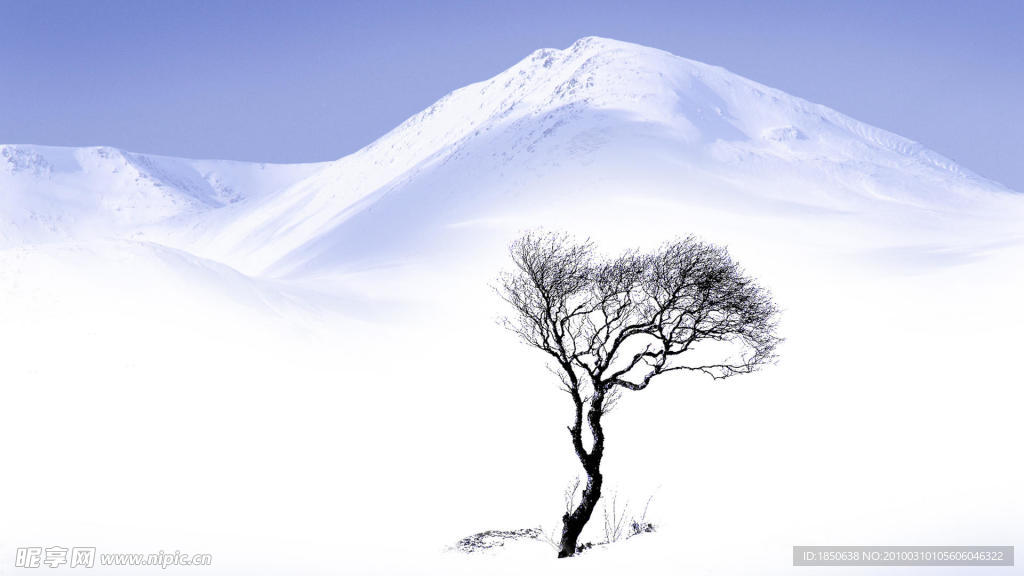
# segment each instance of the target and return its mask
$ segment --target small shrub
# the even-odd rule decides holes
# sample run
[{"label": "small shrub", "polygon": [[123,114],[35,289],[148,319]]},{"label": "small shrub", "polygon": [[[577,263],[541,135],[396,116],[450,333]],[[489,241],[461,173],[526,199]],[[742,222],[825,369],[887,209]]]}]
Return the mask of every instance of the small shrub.
[{"label": "small shrub", "polygon": [[613,494],[610,502],[605,498],[604,505],[604,527],[605,543],[612,543],[643,533],[655,532],[655,526],[646,519],[648,511],[653,495],[649,497],[639,518],[630,515],[630,510],[628,501],[620,510],[617,500],[617,494]]}]

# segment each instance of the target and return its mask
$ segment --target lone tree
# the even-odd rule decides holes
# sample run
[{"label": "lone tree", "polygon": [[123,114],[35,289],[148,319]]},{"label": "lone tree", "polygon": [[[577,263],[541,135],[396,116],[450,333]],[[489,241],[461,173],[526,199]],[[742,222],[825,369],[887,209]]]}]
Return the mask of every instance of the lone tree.
[{"label": "lone tree", "polygon": [[[588,479],[578,506],[564,513],[559,558],[575,555],[577,541],[600,499],[603,479],[600,469],[606,440],[602,419],[620,398],[623,390],[643,391],[657,376],[676,371],[698,372],[716,379],[752,372],[774,359],[778,310],[769,293],[743,272],[724,248],[689,237],[664,244],[652,254],[630,251],[612,259],[597,258],[591,241],[578,242],[564,233],[530,233],[516,240],[510,248],[514,269],[499,276],[498,292],[516,311],[505,319],[505,325],[529,345],[543,351],[553,362],[552,368],[575,406],[573,422],[568,428],[574,451]],[[584,439],[584,422],[589,430],[588,443]]]}]

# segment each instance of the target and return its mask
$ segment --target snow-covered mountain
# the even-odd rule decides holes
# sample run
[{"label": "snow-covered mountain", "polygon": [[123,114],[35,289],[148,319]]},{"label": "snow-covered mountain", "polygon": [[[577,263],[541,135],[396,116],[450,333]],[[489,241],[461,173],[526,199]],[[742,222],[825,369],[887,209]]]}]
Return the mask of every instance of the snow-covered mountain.
[{"label": "snow-covered mountain", "polygon": [[[715,67],[684,59],[659,50],[600,38],[584,38],[565,50],[540,50],[494,78],[456,90],[359,152],[339,160],[303,182],[256,203],[197,242],[194,249],[251,273],[288,274],[378,257],[398,258],[456,225],[481,222],[542,207],[580,212],[579,206],[596,206],[627,197],[713,206],[738,211],[792,212],[793,208],[876,217],[900,214],[901,220],[928,212],[955,213],[959,219],[976,212],[994,213],[1009,191],[906,139]],[[617,215],[629,220],[630,210]]]},{"label": "snow-covered mountain", "polygon": [[815,213],[878,222],[884,227],[911,222],[937,232],[976,216],[1000,220],[979,225],[989,230],[1016,226],[1021,203],[1018,195],[907,139],[715,67],[629,43],[590,36],[563,50],[541,49],[491,79],[456,90],[363,149],[331,163],[290,166],[183,160],[132,154],[107,148],[65,149],[24,146],[3,146],[0,176],[4,243],[97,233],[146,238],[216,260],[252,275],[288,276],[400,259],[446,239],[461,243],[466,234],[454,232],[506,220],[509,225],[529,225],[539,212],[612,215],[626,224],[646,217],[643,210],[622,209],[618,202],[641,199],[688,212],[696,205],[731,212],[771,214]]}]

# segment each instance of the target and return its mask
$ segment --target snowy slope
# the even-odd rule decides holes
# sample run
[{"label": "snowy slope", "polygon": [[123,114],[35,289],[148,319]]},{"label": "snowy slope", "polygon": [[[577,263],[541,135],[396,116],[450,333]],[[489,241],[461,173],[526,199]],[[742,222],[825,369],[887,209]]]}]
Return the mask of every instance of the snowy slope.
[{"label": "snowy slope", "polygon": [[1009,191],[906,139],[715,67],[684,59],[659,50],[601,38],[584,38],[565,50],[540,50],[494,78],[455,91],[365,148],[334,163],[307,180],[241,210],[231,222],[208,230],[189,248],[250,273],[290,274],[316,272],[345,262],[390,259],[433,240],[449,226],[484,220],[525,205],[533,207],[594,205],[626,197],[697,203],[739,212],[806,210],[905,220],[940,214],[1000,213],[1002,205],[1016,211],[1020,202],[1006,201]]},{"label": "snowy slope", "polygon": [[94,237],[126,237],[149,225],[171,221],[177,222],[245,200],[258,198],[287,186],[317,170],[318,164],[274,165],[239,162],[192,160],[131,153],[108,147],[70,148],[26,145],[1,145],[0,150],[0,247],[32,242],[41,242]]}]

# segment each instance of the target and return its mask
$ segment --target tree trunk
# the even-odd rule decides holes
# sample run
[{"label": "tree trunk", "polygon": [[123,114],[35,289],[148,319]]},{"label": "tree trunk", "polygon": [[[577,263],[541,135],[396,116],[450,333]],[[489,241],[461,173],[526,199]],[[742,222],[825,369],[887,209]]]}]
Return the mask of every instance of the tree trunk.
[{"label": "tree trunk", "polygon": [[603,479],[597,467],[592,471],[588,471],[588,482],[583,492],[581,502],[572,513],[568,513],[563,516],[563,526],[558,557],[563,558],[576,554],[578,539],[584,527],[589,520],[600,498]]},{"label": "tree trunk", "polygon": [[587,415],[587,422],[593,437],[593,445],[589,453],[583,447],[582,438],[583,402],[578,393],[572,394],[576,407],[574,426],[569,428],[575,451],[587,475],[587,484],[582,494],[581,502],[572,512],[563,515],[563,527],[558,558],[573,556],[577,550],[577,541],[583,529],[589,520],[600,498],[603,478],[600,472],[600,464],[603,456],[604,440],[603,428],[600,421],[604,411],[604,389],[595,386],[596,391],[590,400],[590,406]]}]

